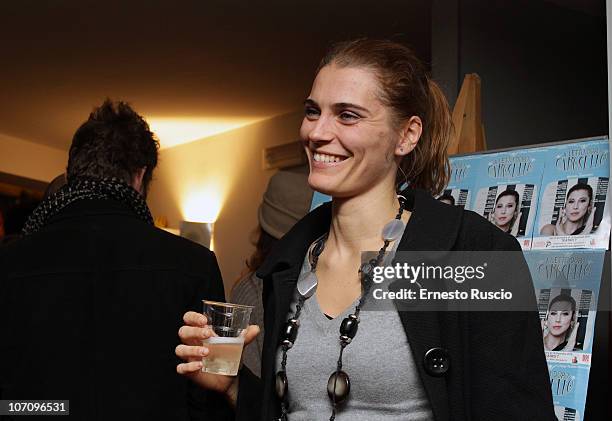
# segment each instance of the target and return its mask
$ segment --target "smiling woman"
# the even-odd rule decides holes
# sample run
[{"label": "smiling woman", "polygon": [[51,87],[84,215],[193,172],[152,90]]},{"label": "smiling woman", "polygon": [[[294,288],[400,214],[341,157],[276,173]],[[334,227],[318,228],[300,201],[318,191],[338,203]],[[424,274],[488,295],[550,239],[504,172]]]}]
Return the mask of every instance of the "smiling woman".
[{"label": "smiling woman", "polygon": [[576,302],[572,296],[562,293],[551,300],[547,314],[543,324],[543,337],[545,349],[552,351],[571,351],[575,350],[576,345]]},{"label": "smiling woman", "polygon": [[[383,162],[384,169],[396,172],[400,166],[402,177],[408,178],[413,186],[436,192],[441,190],[447,183],[449,170],[446,151],[450,137],[451,119],[446,100],[436,83],[429,79],[422,64],[410,49],[389,41],[378,41],[377,49],[371,49],[371,42],[366,41],[347,44],[339,44],[330,50],[321,63],[309,97],[305,102],[305,116],[300,133],[315,162],[345,162],[354,168],[339,176],[349,183],[355,178],[367,185],[377,184],[377,180],[370,176],[379,166],[372,167],[362,158],[369,147],[379,150],[378,156],[369,158]],[[310,181],[312,185],[322,181],[319,191],[332,195],[325,189],[325,172],[312,171]],[[334,134],[341,140],[335,146],[325,146]],[[354,144],[357,138],[369,138],[370,144]],[[325,165],[314,164],[313,168],[325,169]],[[395,182],[393,175],[385,171],[385,175]],[[325,158],[325,154],[337,157],[333,159]],[[341,196],[342,192],[336,192],[336,196]],[[323,155],[319,160],[316,154]]]},{"label": "smiling woman", "polygon": [[511,232],[514,225],[518,220],[518,215],[519,193],[513,190],[504,190],[496,199],[494,210],[491,216],[492,222],[504,232]]},{"label": "smiling woman", "polygon": [[[204,315],[191,312],[184,315],[185,324],[178,333],[183,342],[175,351],[185,361],[176,368],[204,388],[225,392],[237,406],[237,420],[336,420],[427,420],[554,419],[538,312],[485,313],[369,311],[370,274],[382,264],[385,251],[452,250],[521,250],[515,239],[474,214],[436,201],[432,196],[442,190],[448,179],[447,147],[451,130],[451,120],[447,102],[411,49],[395,42],[363,39],[335,45],[323,59],[306,101],[300,133],[310,164],[309,185],[315,190],[332,196],[332,203],[322,205],[302,219],[278,243],[256,274],[264,280],[265,326],[261,380],[244,367],[236,378],[215,376],[201,372],[201,357],[209,352],[200,342],[207,334]],[[526,290],[535,311],[535,294],[523,258],[515,266],[514,288]],[[361,264],[362,251],[379,250],[378,257]],[[250,343],[258,331],[250,327],[244,341]],[[397,186],[407,181],[410,187],[398,195]],[[504,335],[497,334],[503,325]]]},{"label": "smiling woman", "polygon": [[565,206],[559,210],[559,214],[556,225],[548,224],[542,227],[540,234],[545,235],[550,235],[554,236],[563,235],[568,235],[589,234],[593,227],[593,219],[595,212],[593,212],[593,188],[589,185],[585,183],[577,183],[569,189],[566,198]]}]

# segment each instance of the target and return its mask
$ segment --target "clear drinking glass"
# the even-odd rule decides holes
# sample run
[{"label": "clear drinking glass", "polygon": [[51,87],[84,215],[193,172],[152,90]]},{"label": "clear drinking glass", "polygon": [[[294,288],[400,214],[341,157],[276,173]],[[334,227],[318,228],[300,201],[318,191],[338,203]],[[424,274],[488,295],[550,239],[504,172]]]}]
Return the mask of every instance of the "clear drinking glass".
[{"label": "clear drinking glass", "polygon": [[245,330],[249,324],[250,316],[253,306],[235,304],[203,300],[204,306],[203,313],[207,319],[207,324],[211,329],[213,333],[210,338],[203,340],[203,345],[209,349],[209,354],[202,359],[203,365],[202,371],[210,373],[233,376],[237,375],[241,359],[244,342]]}]

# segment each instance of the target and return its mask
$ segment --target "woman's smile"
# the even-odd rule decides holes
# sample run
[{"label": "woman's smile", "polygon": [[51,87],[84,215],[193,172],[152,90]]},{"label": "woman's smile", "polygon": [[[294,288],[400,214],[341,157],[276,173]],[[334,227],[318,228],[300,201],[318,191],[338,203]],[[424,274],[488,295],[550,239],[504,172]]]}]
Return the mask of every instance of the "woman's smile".
[{"label": "woman's smile", "polygon": [[328,168],[337,166],[345,162],[345,161],[351,157],[334,154],[322,152],[312,151],[312,168]]}]

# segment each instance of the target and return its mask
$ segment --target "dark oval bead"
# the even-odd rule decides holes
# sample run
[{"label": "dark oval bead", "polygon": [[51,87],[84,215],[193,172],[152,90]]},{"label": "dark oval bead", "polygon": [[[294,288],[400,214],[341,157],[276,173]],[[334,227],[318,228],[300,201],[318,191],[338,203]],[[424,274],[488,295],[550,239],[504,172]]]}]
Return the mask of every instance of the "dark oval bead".
[{"label": "dark oval bead", "polygon": [[328,395],[331,401],[334,402],[334,397],[336,403],[341,403],[346,400],[349,395],[350,391],[350,381],[348,375],[343,371],[333,372],[329,379],[327,387]]},{"label": "dark oval bead", "polygon": [[283,400],[287,393],[288,387],[288,382],[286,374],[284,371],[278,371],[276,375],[276,381],[275,386],[277,397],[282,400]]},{"label": "dark oval bead", "polygon": [[294,343],[297,337],[299,325],[297,321],[297,320],[292,319],[288,321],[287,321],[284,328],[283,333],[283,340],[286,341],[290,342],[292,344]]},{"label": "dark oval bead", "polygon": [[340,328],[340,335],[346,336],[350,338],[354,338],[357,332],[358,328],[358,319],[350,317],[346,317],[342,322]]}]

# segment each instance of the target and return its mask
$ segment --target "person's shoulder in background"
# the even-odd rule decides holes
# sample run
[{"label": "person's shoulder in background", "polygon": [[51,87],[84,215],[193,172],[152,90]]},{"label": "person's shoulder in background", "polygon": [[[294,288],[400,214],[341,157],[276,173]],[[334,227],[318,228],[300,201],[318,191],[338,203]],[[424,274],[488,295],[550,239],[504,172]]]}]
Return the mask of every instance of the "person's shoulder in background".
[{"label": "person's shoulder in background", "polygon": [[193,241],[176,235],[159,228],[152,228],[151,234],[152,246],[157,247],[157,254],[162,255],[156,258],[171,263],[187,273],[194,275],[200,274],[211,269],[211,265],[217,265],[217,260],[215,254],[209,249]]}]

